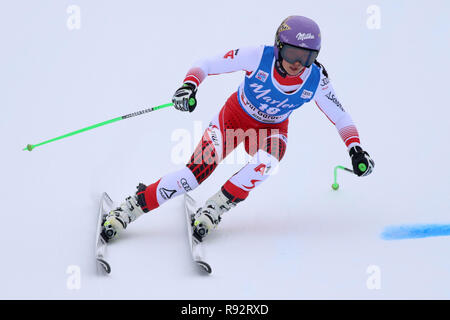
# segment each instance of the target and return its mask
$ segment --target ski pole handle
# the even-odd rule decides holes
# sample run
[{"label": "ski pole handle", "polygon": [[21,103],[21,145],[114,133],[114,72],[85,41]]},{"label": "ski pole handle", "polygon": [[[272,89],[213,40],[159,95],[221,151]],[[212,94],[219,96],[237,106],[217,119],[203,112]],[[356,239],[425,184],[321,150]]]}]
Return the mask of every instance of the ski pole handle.
[{"label": "ski pole handle", "polygon": [[48,140],[42,142],[37,144],[29,144],[22,150],[24,151],[26,150],[31,151],[35,148],[39,146],[71,136],[75,135],[79,133],[94,129],[98,127],[102,126],[122,120],[123,120],[148,113],[154,111],[171,106],[173,106],[173,102],[165,104],[150,108],[132,113],[118,117],[102,122],[80,129]]}]

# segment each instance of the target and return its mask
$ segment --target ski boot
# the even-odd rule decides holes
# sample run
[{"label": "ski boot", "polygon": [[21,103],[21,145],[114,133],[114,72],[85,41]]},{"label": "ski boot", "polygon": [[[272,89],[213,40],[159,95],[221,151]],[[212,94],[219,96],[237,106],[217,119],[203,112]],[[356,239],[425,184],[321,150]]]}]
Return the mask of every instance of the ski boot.
[{"label": "ski boot", "polygon": [[202,242],[203,238],[212,230],[216,229],[221,220],[221,215],[225,212],[236,206],[236,203],[232,202],[224,195],[221,190],[214,195],[206,201],[204,207],[198,209],[196,213],[192,217],[193,235],[198,241]]},{"label": "ski boot", "polygon": [[128,196],[125,200],[120,206],[106,214],[103,219],[101,237],[107,242],[115,238],[126,228],[128,224],[134,221],[144,213],[149,210],[143,210],[142,207],[145,207],[145,201],[142,193],[147,187],[143,184],[141,182],[137,188],[138,190],[135,196]]}]

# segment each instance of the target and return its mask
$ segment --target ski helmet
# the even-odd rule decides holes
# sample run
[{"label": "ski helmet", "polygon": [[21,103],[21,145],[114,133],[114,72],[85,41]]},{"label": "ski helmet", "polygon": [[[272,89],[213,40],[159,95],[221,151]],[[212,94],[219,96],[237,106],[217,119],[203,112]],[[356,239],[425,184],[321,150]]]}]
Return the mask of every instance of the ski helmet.
[{"label": "ski helmet", "polygon": [[314,62],[317,57],[321,47],[321,35],[319,27],[313,20],[302,16],[288,16],[281,24],[277,30],[275,38],[274,53],[276,60],[284,59],[290,63],[293,63],[298,60],[303,66],[308,67]]}]

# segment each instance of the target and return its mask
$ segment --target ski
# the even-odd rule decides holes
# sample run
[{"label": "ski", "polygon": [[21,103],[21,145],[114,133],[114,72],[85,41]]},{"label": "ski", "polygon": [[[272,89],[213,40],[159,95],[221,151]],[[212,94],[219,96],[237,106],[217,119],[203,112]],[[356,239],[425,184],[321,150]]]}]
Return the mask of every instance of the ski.
[{"label": "ski", "polygon": [[106,192],[104,192],[101,197],[97,226],[96,242],[95,253],[96,257],[97,265],[101,267],[101,271],[102,270],[108,274],[111,272],[110,264],[106,261],[105,256],[105,252],[107,244],[107,241],[102,237],[101,233],[105,215],[107,215],[109,211],[113,209],[114,203]]},{"label": "ski", "polygon": [[189,243],[191,253],[193,261],[199,266],[200,266],[202,270],[210,274],[212,273],[212,269],[210,265],[205,261],[204,254],[202,246],[202,243],[193,236],[192,217],[196,213],[197,207],[195,200],[189,195],[185,194],[185,210],[187,226]]}]

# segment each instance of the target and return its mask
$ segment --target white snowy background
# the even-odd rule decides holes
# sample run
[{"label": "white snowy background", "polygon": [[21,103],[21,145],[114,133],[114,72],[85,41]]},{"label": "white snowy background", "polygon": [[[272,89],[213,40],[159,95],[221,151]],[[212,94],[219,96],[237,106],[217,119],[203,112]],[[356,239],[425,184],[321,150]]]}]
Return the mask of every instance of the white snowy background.
[{"label": "white snowy background", "polygon": [[[449,76],[449,1],[266,1],[154,1],[20,0],[0,2],[0,137],[1,141],[0,174],[1,219],[0,238],[0,299],[450,299],[450,237],[390,241],[379,238],[385,226],[422,223],[450,224],[450,173],[448,80]],[[107,253],[113,269],[111,276],[98,276],[94,256],[94,243],[99,197],[104,190],[117,202],[134,192],[138,182],[150,183],[183,165],[173,160],[172,152],[177,143],[171,135],[179,129],[192,134],[197,120],[205,127],[244,78],[242,72],[208,77],[198,90],[198,107],[192,115],[168,109],[123,121],[36,148],[33,152],[21,151],[29,143],[34,144],[102,121],[170,101],[194,60],[248,45],[272,44],[276,28],[285,17],[295,14],[311,17],[321,26],[323,43],[319,59],[326,67],[340,100],[358,126],[363,146],[377,163],[373,175],[363,178],[339,172],[340,191],[331,190],[334,165],[350,165],[348,153],[335,128],[312,102],[298,110],[291,116],[288,147],[279,172],[251,193],[249,199],[225,215],[219,229],[208,240],[207,255],[215,273],[208,277],[198,273],[189,256],[181,196],[131,224],[121,239],[110,246]],[[214,193],[241,165],[222,165],[192,194],[200,203]],[[379,9],[379,29],[373,29],[374,5]],[[71,29],[73,16],[79,10],[80,28]]]}]

